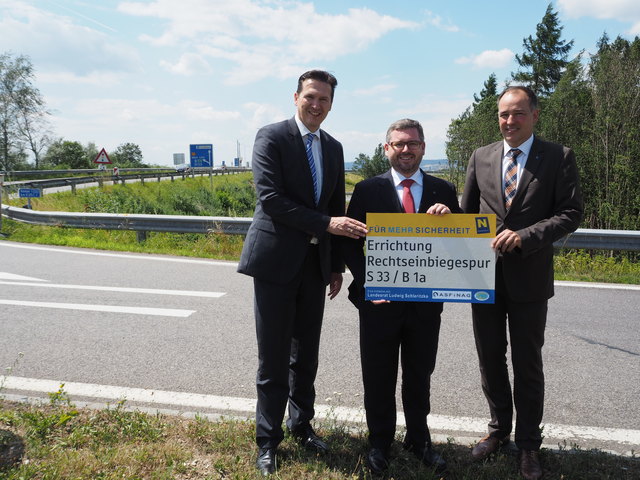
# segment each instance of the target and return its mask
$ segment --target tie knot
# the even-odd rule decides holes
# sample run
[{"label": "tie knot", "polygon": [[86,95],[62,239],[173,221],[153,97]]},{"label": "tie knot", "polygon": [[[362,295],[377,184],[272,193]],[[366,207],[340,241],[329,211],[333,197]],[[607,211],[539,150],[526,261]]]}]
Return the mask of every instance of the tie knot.
[{"label": "tie knot", "polygon": [[414,180],[412,179],[405,179],[400,182],[400,184],[404,187],[408,187],[410,188],[414,182]]},{"label": "tie knot", "polygon": [[312,144],[312,143],[315,138],[315,134],[314,133],[310,133],[308,134],[307,135],[307,143],[308,145]]},{"label": "tie knot", "polygon": [[515,159],[523,152],[519,149],[515,148],[511,149],[510,149],[507,154],[507,157],[511,157],[511,158]]}]

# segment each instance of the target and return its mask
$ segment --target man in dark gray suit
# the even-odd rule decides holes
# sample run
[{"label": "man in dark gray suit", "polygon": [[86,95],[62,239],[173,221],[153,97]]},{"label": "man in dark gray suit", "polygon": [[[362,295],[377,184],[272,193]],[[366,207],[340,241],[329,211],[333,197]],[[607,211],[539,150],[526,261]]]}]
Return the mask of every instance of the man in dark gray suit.
[{"label": "man in dark gray suit", "polygon": [[[346,240],[342,241],[345,260],[355,279],[349,287],[349,298],[359,310],[360,328],[360,347],[364,392],[364,401],[371,448],[366,459],[369,469],[376,475],[384,473],[390,462],[390,448],[395,437],[396,423],[396,389],[399,361],[402,367],[402,401],[406,424],[406,431],[403,447],[414,454],[422,463],[438,472],[446,470],[446,462],[432,447],[427,421],[430,410],[430,379],[435,367],[439,333],[443,304],[439,302],[365,301],[365,263],[364,240]],[[367,213],[447,214],[461,212],[455,188],[451,183],[423,172],[419,167],[425,151],[424,133],[419,121],[404,119],[393,123],[388,129],[384,147],[391,169],[384,174],[364,180],[356,185],[346,215],[365,222]]]},{"label": "man in dark gray suit", "polygon": [[325,71],[311,70],[300,76],[294,98],[297,111],[293,118],[263,127],[258,131],[253,148],[252,166],[258,199],[252,223],[245,240],[238,271],[254,278],[254,304],[259,362],[257,376],[256,440],[258,447],[257,469],[265,476],[276,471],[276,449],[284,436],[282,425],[287,402],[289,406],[288,430],[307,448],[320,453],[328,449],[326,443],[317,436],[310,423],[314,415],[315,390],[314,385],[318,364],[318,353],[326,289],[329,284],[329,299],[334,298],[340,290],[344,268],[338,249],[334,247],[335,234],[356,238],[366,234],[366,225],[345,216],[344,163],[342,145],[319,127],[331,109],[337,80]]},{"label": "man in dark gray suit", "polygon": [[[514,86],[503,91],[498,100],[499,125],[504,140],[478,149],[470,157],[461,205],[465,213],[491,213],[497,216],[497,235],[490,244],[497,254],[495,287],[496,291],[496,304],[472,304],[474,334],[479,360],[483,391],[488,401],[491,417],[488,434],[472,450],[473,457],[481,461],[510,441],[514,402],[516,411],[515,442],[519,449],[519,466],[521,474],[528,480],[541,478],[542,474],[538,453],[541,443],[540,426],[543,414],[544,384],[542,357],[548,300],[554,295],[553,242],[574,231],[579,225],[584,211],[574,153],[567,147],[541,140],[532,134],[539,115],[536,94],[528,87]],[[514,377],[513,400],[506,359],[507,343],[507,319]]]}]

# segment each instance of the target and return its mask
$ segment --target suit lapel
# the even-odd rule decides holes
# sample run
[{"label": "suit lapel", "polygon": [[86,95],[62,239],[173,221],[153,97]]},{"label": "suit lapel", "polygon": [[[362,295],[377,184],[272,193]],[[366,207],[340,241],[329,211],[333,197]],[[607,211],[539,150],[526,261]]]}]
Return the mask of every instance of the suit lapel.
[{"label": "suit lapel", "polygon": [[404,213],[404,209],[402,205],[398,196],[393,177],[390,170],[381,175],[384,180],[383,185],[383,191],[380,198],[384,198],[390,195],[391,202],[390,205],[395,205],[395,213]]},{"label": "suit lapel", "polygon": [[524,168],[521,175],[513,202],[519,201],[519,200],[524,194],[535,173],[536,173],[542,162],[543,156],[543,150],[541,142],[535,137]]},{"label": "suit lapel", "polygon": [[489,171],[493,172],[491,181],[495,182],[495,185],[489,186],[489,191],[496,192],[498,197],[496,203],[501,217],[504,217],[506,210],[504,198],[504,181],[502,171],[503,150],[504,150],[502,141],[495,143],[495,147],[488,157],[489,165]]}]

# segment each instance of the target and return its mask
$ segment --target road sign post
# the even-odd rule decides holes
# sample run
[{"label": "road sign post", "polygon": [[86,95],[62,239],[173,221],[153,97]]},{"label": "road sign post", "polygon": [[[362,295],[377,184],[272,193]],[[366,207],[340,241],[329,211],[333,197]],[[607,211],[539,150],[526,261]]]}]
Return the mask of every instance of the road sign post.
[{"label": "road sign post", "polygon": [[197,168],[210,167],[210,177],[211,189],[213,190],[213,144],[190,144],[190,164],[192,169]]},{"label": "road sign post", "polygon": [[28,203],[27,207],[28,209],[32,209],[31,200],[31,198],[39,198],[41,197],[41,193],[40,189],[34,188],[20,188],[19,191],[19,197],[22,198],[26,198],[28,199]]}]

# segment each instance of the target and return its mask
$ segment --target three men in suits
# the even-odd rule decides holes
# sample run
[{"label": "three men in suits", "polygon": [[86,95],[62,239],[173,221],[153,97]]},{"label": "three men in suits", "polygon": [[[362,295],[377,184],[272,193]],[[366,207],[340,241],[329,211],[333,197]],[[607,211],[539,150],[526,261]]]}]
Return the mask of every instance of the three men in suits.
[{"label": "three men in suits", "polygon": [[[388,468],[390,448],[394,438],[396,425],[396,405],[395,398],[399,356],[402,367],[402,398],[406,423],[406,434],[403,446],[414,453],[424,464],[439,471],[446,470],[446,462],[432,447],[426,418],[430,410],[430,377],[435,367],[442,303],[365,300],[365,259],[363,239],[344,239],[342,243],[346,263],[355,278],[349,288],[349,298],[359,310],[360,328],[360,345],[364,390],[364,401],[371,448],[367,456],[367,465],[374,474],[381,474]],[[424,133],[421,124],[415,120],[405,119],[393,123],[388,129],[384,148],[392,169],[382,175],[361,181],[356,185],[346,215],[364,223],[367,213],[413,213],[442,215],[453,212],[460,212],[455,187],[450,183],[424,173],[419,166],[425,151]]]},{"label": "three men in suits", "polygon": [[[478,460],[486,458],[510,440],[514,403],[516,411],[515,442],[519,449],[519,465],[521,473],[526,479],[537,479],[543,476],[538,454],[541,443],[540,426],[543,414],[544,384],[542,353],[548,301],[554,294],[553,255],[553,242],[576,230],[582,218],[583,205],[574,153],[571,149],[539,139],[532,134],[539,115],[536,94],[528,87],[514,86],[507,88],[498,98],[499,125],[504,140],[475,150],[469,161],[466,181],[461,203],[465,213],[489,213],[497,215],[497,235],[490,244],[497,254],[495,286],[496,294],[495,304],[472,304],[472,312],[474,333],[480,368],[482,387],[490,408],[489,434],[474,447],[471,455]],[[513,400],[506,359],[507,344],[510,339],[514,376]]]},{"label": "three men in suits", "polygon": [[287,403],[289,407],[288,429],[305,447],[323,453],[328,447],[315,433],[310,423],[314,416],[315,380],[318,363],[318,353],[326,290],[329,284],[329,299],[334,298],[340,290],[344,265],[334,241],[336,234],[356,238],[366,234],[366,225],[345,216],[344,163],[342,145],[319,127],[331,109],[337,81],[334,76],[325,71],[311,70],[300,76],[294,98],[297,114],[291,119],[263,127],[257,133],[253,149],[252,168],[258,198],[253,220],[244,243],[238,271],[254,278],[254,306],[259,362],[257,376],[256,440],[258,447],[257,469],[265,476],[276,471],[276,449],[284,436],[282,425]]}]

